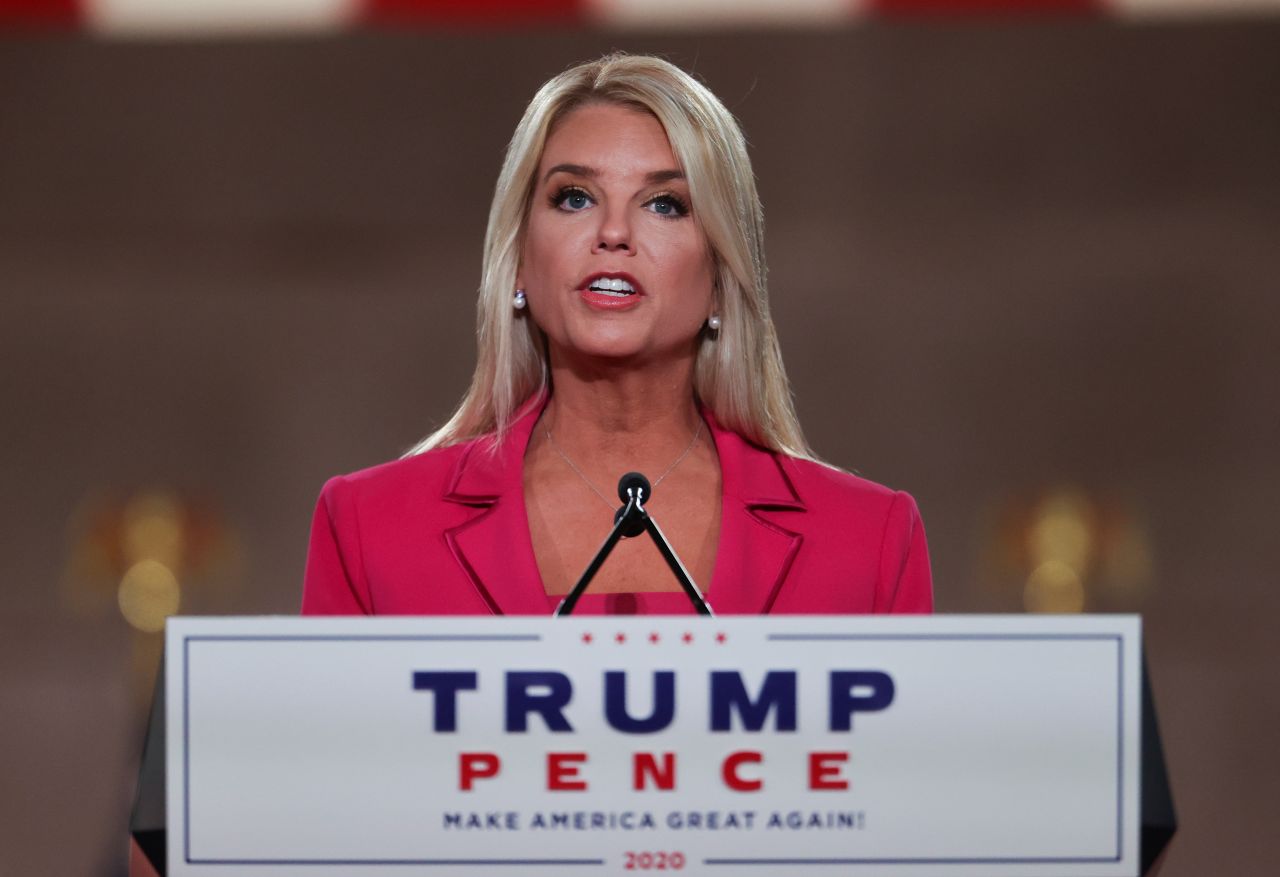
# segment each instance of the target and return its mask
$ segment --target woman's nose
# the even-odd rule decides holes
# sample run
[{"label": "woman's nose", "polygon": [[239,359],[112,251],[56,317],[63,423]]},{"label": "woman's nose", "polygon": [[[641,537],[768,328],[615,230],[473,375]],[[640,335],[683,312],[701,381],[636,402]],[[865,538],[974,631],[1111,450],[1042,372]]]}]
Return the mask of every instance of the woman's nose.
[{"label": "woman's nose", "polygon": [[597,214],[600,218],[600,226],[597,232],[597,243],[594,249],[598,252],[633,252],[632,231],[625,210],[621,209],[614,210],[602,209]]}]

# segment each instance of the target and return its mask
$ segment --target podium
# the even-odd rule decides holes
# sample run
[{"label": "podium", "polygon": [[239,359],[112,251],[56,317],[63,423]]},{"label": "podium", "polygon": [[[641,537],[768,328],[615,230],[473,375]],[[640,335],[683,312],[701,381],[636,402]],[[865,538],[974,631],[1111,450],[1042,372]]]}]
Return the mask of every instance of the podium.
[{"label": "podium", "polygon": [[577,618],[195,618],[170,620],[130,831],[159,874],[301,874],[614,873],[659,870],[730,874],[1081,875],[1100,876],[1149,874],[1177,828],[1140,642],[1140,621],[1132,616],[732,617],[611,617]]}]

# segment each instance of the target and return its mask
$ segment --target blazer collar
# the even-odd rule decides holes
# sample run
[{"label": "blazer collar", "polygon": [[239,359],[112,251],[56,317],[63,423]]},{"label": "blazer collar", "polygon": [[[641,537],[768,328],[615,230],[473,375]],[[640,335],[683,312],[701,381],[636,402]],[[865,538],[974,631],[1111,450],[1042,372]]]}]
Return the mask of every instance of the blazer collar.
[{"label": "blazer collar", "polygon": [[[535,563],[523,493],[523,459],[533,430],[550,396],[543,392],[526,403],[499,444],[485,437],[470,443],[456,465],[443,499],[478,509],[479,514],[444,534],[454,557],[494,614],[547,614],[549,603]],[[781,525],[770,512],[805,512],[805,505],[788,470],[792,461],[755,445],[719,425],[710,410],[701,409],[716,447],[722,474],[721,526],[714,575],[710,587],[700,583],[714,611],[723,614],[758,614],[768,612],[775,603],[803,541],[801,535]]]},{"label": "blazer collar", "polygon": [[735,432],[722,428],[711,413],[704,409],[703,413],[716,444],[722,474],[722,500],[720,534],[713,580],[706,596],[714,611],[723,614],[766,614],[771,610],[783,588],[803,540],[800,534],[782,525],[779,519],[790,519],[792,515],[773,515],[769,512],[806,512],[806,506],[787,470],[792,464],[789,459],[753,444]]},{"label": "blazer collar", "polygon": [[533,552],[523,491],[523,459],[533,430],[549,397],[543,392],[525,404],[500,443],[488,436],[472,441],[459,459],[444,498],[448,501],[482,509],[478,515],[444,533],[455,559],[494,614],[523,615],[546,615],[549,604]]}]

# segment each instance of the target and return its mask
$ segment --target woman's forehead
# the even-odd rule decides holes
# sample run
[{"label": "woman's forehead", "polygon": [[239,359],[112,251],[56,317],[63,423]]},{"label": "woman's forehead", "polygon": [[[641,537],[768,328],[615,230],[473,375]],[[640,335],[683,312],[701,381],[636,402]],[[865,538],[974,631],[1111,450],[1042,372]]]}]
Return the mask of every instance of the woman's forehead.
[{"label": "woman's forehead", "polygon": [[628,105],[594,102],[574,108],[557,121],[549,133],[539,164],[539,178],[544,178],[559,166],[584,175],[623,174],[647,175],[681,169],[664,127],[652,113]]}]

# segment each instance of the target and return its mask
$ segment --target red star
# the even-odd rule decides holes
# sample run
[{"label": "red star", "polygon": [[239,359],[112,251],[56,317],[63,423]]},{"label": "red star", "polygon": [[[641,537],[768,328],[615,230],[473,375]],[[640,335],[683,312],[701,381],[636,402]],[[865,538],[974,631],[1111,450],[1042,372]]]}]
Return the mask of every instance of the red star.
[{"label": "red star", "polygon": [[585,632],[582,636],[582,642],[590,644],[593,640],[593,635],[589,632]]},{"label": "red star", "polygon": [[657,644],[660,640],[660,635],[656,632],[652,632],[649,636],[649,641],[654,644]]},{"label": "red star", "polygon": [[716,641],[721,644],[725,642],[727,638],[725,633],[719,632],[716,636]]},{"label": "red star", "polygon": [[620,644],[626,642],[626,635],[622,632],[618,632],[615,637],[615,641]]},{"label": "red star", "polygon": [[692,643],[693,639],[693,635],[689,632],[685,632],[682,637],[683,642],[687,644]]}]

